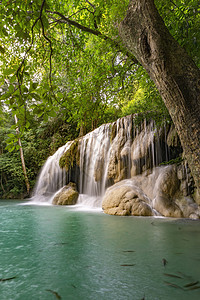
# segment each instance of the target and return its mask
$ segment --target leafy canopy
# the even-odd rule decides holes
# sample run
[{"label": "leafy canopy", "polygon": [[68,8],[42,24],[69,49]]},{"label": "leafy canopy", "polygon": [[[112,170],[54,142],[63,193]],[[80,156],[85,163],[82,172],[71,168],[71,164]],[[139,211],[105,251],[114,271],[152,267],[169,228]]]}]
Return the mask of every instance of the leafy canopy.
[{"label": "leafy canopy", "polygon": [[[60,111],[68,113],[69,120],[75,120],[79,129],[83,125],[88,130],[118,116],[122,107],[121,115],[143,109],[152,109],[154,105],[151,99],[155,98],[155,106],[163,105],[154,86],[146,73],[141,71],[141,67],[132,55],[123,47],[118,34],[118,25],[125,15],[129,0],[110,0],[106,1],[70,0],[65,1],[47,0],[33,0],[20,1],[2,0],[0,7],[1,22],[0,27],[0,59],[1,69],[0,73],[1,99],[2,106],[7,108],[17,115],[21,127],[29,127],[31,118],[37,116],[47,122],[49,118],[55,117]],[[184,46],[195,61],[199,65],[199,32],[200,14],[198,0],[180,0],[176,1],[168,0],[154,1],[173,36]],[[138,95],[143,100],[138,102]],[[144,92],[139,94],[138,90]]]}]

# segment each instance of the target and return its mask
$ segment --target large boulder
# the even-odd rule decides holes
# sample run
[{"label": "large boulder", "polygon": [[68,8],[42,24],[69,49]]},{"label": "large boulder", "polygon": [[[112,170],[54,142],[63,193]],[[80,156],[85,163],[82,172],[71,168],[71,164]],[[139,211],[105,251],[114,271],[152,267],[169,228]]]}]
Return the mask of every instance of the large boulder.
[{"label": "large boulder", "polygon": [[69,183],[69,184],[63,187],[55,196],[52,202],[52,204],[57,205],[72,205],[76,204],[79,194],[76,188],[76,184],[74,183]]},{"label": "large boulder", "polygon": [[105,213],[113,215],[118,215],[123,216],[127,215],[140,216],[153,216],[154,213],[149,204],[150,200],[148,198],[139,187],[134,184],[134,181],[130,180],[124,180],[107,189],[106,193],[103,199],[102,206]]},{"label": "large boulder", "polygon": [[172,217],[179,218],[183,217],[190,218],[199,218],[200,214],[200,210],[198,206],[191,197],[185,197],[181,188],[181,182],[180,178],[185,178],[180,172],[180,168],[177,168],[176,165],[167,165],[169,166],[157,167],[151,172],[146,172],[131,179],[123,180],[108,188],[103,199],[102,206],[105,213],[113,215],[125,215],[144,216],[161,215],[167,217]]},{"label": "large boulder", "polygon": [[179,181],[177,175],[177,170],[175,165],[171,165],[165,167],[161,169],[162,171],[158,176],[156,182],[155,180],[154,193],[153,207],[163,215],[163,216],[168,217],[175,217],[179,218],[183,217],[183,214],[180,208],[175,202],[174,200],[176,199],[175,194],[178,191],[180,182]]}]

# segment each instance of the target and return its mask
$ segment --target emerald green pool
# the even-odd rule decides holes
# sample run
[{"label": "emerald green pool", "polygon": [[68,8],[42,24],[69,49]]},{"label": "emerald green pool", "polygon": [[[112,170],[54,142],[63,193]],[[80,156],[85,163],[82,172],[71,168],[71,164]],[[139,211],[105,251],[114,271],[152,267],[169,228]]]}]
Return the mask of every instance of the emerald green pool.
[{"label": "emerald green pool", "polygon": [[[0,200],[0,300],[44,300],[48,299],[85,300],[91,299],[96,300],[124,300],[128,299],[133,300],[177,300],[200,299],[200,258],[200,221],[196,221],[181,219],[173,219],[144,217],[118,217],[106,215],[100,211],[88,211],[70,207],[23,205],[16,201],[6,201]],[[163,258],[168,262],[164,267]]]}]

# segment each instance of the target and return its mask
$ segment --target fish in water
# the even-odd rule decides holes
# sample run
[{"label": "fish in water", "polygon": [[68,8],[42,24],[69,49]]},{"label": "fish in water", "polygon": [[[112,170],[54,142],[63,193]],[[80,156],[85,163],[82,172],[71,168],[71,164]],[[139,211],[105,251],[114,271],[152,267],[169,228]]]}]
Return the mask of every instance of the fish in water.
[{"label": "fish in water", "polygon": [[136,264],[121,264],[123,265],[119,265],[122,266],[134,266]]},{"label": "fish in water", "polygon": [[131,253],[136,251],[133,250],[125,250],[122,252],[127,253]]},{"label": "fish in water", "polygon": [[166,284],[175,288],[183,289],[183,288],[173,283],[168,282],[164,281],[165,284],[166,282]]},{"label": "fish in water", "polygon": [[189,283],[183,286],[187,288],[190,287],[194,286],[200,282],[198,281],[194,281],[196,282]]},{"label": "fish in water", "polygon": [[168,262],[164,257],[162,260],[162,261],[164,268]]},{"label": "fish in water", "polygon": [[174,278],[178,278],[182,279],[182,277],[178,275],[172,274],[164,273],[165,276],[174,277]]},{"label": "fish in water", "polygon": [[56,292],[50,289],[46,289],[46,291],[48,291],[55,295],[56,299],[62,299],[60,295]]},{"label": "fish in water", "polygon": [[15,276],[7,278],[0,278],[1,283],[2,282],[14,279],[17,277]]}]

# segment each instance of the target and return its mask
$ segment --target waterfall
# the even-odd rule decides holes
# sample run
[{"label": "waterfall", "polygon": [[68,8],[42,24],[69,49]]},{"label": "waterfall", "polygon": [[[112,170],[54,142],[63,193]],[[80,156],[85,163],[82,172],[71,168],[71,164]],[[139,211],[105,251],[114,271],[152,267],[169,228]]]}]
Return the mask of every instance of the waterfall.
[{"label": "waterfall", "polygon": [[30,199],[34,202],[51,202],[51,199],[56,192],[66,184],[66,172],[62,169],[59,166],[59,160],[63,153],[68,150],[72,142],[68,142],[68,143],[61,147],[51,156],[47,159],[43,167],[42,168],[37,180],[37,182],[34,189],[32,198]]},{"label": "waterfall", "polygon": [[[138,125],[134,124],[134,116],[131,115],[120,119],[113,123],[104,124],[99,127],[78,140],[77,146],[80,159],[75,162],[76,166],[76,170],[69,169],[67,173],[59,167],[59,160],[63,154],[69,150],[73,142],[69,142],[65,145],[58,149],[56,153],[48,158],[41,171],[34,191],[33,200],[51,202],[53,196],[58,190],[71,181],[76,181],[74,178],[78,178],[76,184],[80,195],[77,203],[94,205],[101,206],[101,202],[102,198],[105,193],[106,188],[124,179],[131,178],[150,168],[155,167],[169,156],[169,150],[167,144],[162,147],[161,143],[160,133],[153,121],[149,122],[145,121]],[[71,176],[72,172],[76,172],[76,176]],[[166,131],[164,131],[165,138],[166,140]]]},{"label": "waterfall", "polygon": [[109,124],[103,124],[102,126],[84,136],[81,142],[80,149],[80,193],[89,195],[94,196],[100,196],[104,194],[105,190],[105,180],[107,164],[108,164],[110,144],[110,129]]}]

